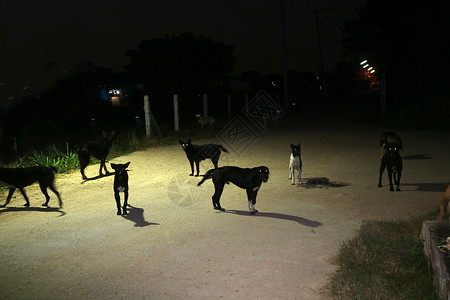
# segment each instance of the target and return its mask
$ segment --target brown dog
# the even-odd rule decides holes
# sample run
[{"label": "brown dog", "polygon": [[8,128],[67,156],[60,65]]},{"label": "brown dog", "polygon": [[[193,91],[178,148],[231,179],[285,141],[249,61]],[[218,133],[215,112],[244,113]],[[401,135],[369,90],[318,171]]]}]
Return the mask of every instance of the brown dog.
[{"label": "brown dog", "polygon": [[[448,205],[450,201],[450,184],[448,184],[445,190],[439,206],[440,208],[440,212],[437,218],[437,220],[442,220],[444,216],[448,210]],[[450,215],[449,218],[450,220]]]}]

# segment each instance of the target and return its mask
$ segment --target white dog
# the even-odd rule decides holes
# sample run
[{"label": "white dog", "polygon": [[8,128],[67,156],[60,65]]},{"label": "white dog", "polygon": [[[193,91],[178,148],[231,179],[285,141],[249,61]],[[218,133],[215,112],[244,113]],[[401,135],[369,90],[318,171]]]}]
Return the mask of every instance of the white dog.
[{"label": "white dog", "polygon": [[298,184],[301,184],[300,179],[301,181],[302,167],[302,161],[300,155],[301,151],[300,148],[301,142],[297,145],[291,144],[291,151],[289,167],[289,179],[292,179],[292,185],[296,184],[295,183],[295,178],[294,174],[295,170],[298,170]]}]

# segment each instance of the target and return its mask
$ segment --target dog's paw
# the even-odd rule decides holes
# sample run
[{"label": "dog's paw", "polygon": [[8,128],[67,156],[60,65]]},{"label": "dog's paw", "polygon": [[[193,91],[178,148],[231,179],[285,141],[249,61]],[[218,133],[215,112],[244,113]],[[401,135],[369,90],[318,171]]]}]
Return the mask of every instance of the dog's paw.
[{"label": "dog's paw", "polygon": [[26,207],[29,207],[30,205],[31,204],[27,203],[23,205]]},{"label": "dog's paw", "polygon": [[193,173],[191,174],[188,175],[190,176],[194,176]]},{"label": "dog's paw", "polygon": [[6,204],[2,205],[0,205],[0,208],[2,208],[6,207]]},{"label": "dog's paw", "polygon": [[379,185],[377,186],[381,188],[383,186],[381,184],[377,184]]},{"label": "dog's paw", "polygon": [[48,207],[48,204],[44,203],[43,202],[42,206],[47,207]]}]

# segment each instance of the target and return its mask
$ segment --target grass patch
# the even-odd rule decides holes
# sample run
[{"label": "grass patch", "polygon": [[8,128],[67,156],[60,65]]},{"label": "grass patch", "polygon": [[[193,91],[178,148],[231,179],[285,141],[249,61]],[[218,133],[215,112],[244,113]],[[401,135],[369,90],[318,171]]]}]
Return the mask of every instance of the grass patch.
[{"label": "grass patch", "polygon": [[429,268],[427,259],[423,252],[423,244],[420,237],[423,220],[433,219],[436,213],[431,216],[405,221],[364,221],[357,236],[343,243],[342,247],[332,263],[337,264],[337,269],[330,279],[325,289],[327,294],[335,299],[439,299],[433,283],[432,272]]},{"label": "grass patch", "polygon": [[79,167],[79,163],[77,155],[69,150],[68,144],[66,144],[65,152],[58,150],[55,145],[48,151],[33,151],[29,154],[21,157],[20,156],[17,162],[17,167],[19,168],[35,166],[40,166],[55,167],[58,173],[65,173],[71,170]]}]

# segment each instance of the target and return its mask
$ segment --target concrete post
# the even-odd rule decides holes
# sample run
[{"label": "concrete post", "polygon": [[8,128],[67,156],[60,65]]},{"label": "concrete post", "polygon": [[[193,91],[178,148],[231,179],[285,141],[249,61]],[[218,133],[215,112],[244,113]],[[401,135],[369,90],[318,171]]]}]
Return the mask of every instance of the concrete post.
[{"label": "concrete post", "polygon": [[178,99],[178,95],[176,94],[175,93],[173,97],[174,105],[174,120],[175,128],[174,126],[175,131],[179,132],[179,116]]}]

